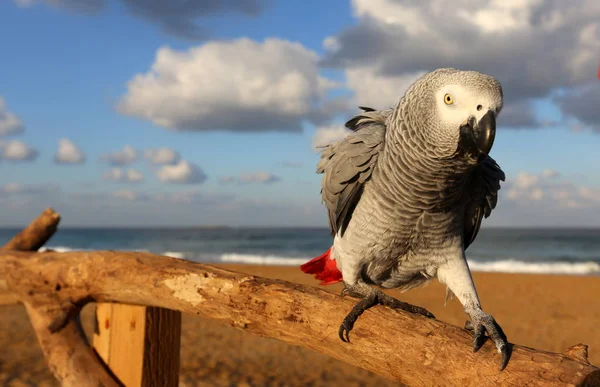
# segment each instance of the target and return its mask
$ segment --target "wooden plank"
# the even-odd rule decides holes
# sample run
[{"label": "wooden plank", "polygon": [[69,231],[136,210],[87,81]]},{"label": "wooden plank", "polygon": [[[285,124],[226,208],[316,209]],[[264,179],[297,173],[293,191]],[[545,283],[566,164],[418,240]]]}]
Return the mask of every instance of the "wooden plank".
[{"label": "wooden plank", "polygon": [[157,386],[174,387],[178,386],[180,356],[181,312],[155,307],[149,307],[121,304],[113,304],[99,303],[96,312],[97,326],[95,330],[93,343],[95,350],[108,366],[113,374],[127,387],[152,387]]},{"label": "wooden plank", "polygon": [[144,376],[142,386],[146,387],[163,386],[178,386],[179,381],[180,359],[181,319],[181,312],[157,307],[147,307],[145,326],[146,331],[145,338],[145,346],[146,352],[154,355],[144,356],[143,374]]},{"label": "wooden plank", "polygon": [[106,365],[109,361],[110,335],[110,326],[112,319],[112,303],[98,303],[96,306],[96,320],[94,329],[93,344],[95,350]]}]

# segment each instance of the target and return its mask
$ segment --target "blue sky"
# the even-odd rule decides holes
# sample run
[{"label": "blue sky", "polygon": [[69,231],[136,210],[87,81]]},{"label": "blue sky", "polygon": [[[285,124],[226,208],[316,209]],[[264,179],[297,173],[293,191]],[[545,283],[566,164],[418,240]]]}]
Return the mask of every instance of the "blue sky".
[{"label": "blue sky", "polygon": [[[245,9],[242,1],[229,1],[212,10],[198,3],[167,13],[160,2],[135,0],[32,1],[18,0],[0,2],[0,43],[3,58],[0,75],[0,204],[3,213],[0,226],[24,225],[48,205],[63,213],[63,224],[77,226],[226,224],[230,225],[327,226],[325,210],[320,201],[320,176],[314,173],[318,157],[312,144],[344,134],[341,124],[354,113],[357,103],[382,109],[393,105],[418,74],[439,67],[468,67],[492,74],[503,83],[506,106],[492,154],[509,177],[501,192],[500,205],[485,225],[510,226],[600,226],[600,124],[598,110],[600,81],[595,77],[600,57],[600,16],[593,2],[581,1],[579,12],[550,22],[532,15],[561,15],[561,6],[529,1],[509,9],[494,2],[482,2],[480,9],[470,9],[466,1],[458,1],[452,10],[440,11],[438,2],[367,0],[319,2],[253,1],[255,9]],[[162,147],[176,155],[171,161],[150,162],[143,152]],[[462,21],[474,38],[461,40],[465,31],[439,22],[441,16]],[[109,161],[127,145],[136,152],[132,162]],[[54,161],[62,138],[77,149],[64,149],[62,164]],[[203,30],[181,31],[189,21]],[[535,47],[545,44],[554,48],[543,50]]]}]

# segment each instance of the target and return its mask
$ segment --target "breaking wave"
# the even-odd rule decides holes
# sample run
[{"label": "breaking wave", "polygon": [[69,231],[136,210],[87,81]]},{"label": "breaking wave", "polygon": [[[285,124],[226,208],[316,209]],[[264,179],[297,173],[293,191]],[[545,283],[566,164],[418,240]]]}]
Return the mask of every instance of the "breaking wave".
[{"label": "breaking wave", "polygon": [[[581,275],[600,275],[600,263],[592,261],[567,262],[563,261],[528,261],[516,259],[503,259],[505,260],[489,261],[469,260],[469,265],[472,271],[479,272],[528,273],[533,274],[558,274]],[[208,254],[191,252],[163,251],[154,253],[180,259],[185,259],[199,262],[220,263],[233,263],[257,265],[270,265],[299,266],[313,257],[290,257],[274,255],[245,254],[239,253]],[[89,251],[89,249],[79,249],[66,246],[50,246],[39,250],[44,251],[50,249],[58,252],[81,251]],[[129,251],[149,252],[145,249],[136,249]]]},{"label": "breaking wave", "polygon": [[469,265],[472,271],[493,272],[518,273],[553,274],[577,274],[581,275],[590,274],[600,274],[600,263],[590,261],[586,262],[527,262],[512,259],[505,260],[482,262],[469,260]]}]

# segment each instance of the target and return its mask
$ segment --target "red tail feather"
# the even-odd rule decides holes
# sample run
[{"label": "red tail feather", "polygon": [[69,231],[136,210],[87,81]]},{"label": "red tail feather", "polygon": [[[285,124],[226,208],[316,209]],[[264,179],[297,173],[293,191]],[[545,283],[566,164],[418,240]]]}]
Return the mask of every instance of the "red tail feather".
[{"label": "red tail feather", "polygon": [[337,267],[336,262],[331,256],[331,248],[326,251],[326,252],[319,256],[312,259],[300,267],[302,271],[308,274],[314,274],[315,278],[322,281],[319,285],[327,285],[336,283],[342,281],[342,274]]}]

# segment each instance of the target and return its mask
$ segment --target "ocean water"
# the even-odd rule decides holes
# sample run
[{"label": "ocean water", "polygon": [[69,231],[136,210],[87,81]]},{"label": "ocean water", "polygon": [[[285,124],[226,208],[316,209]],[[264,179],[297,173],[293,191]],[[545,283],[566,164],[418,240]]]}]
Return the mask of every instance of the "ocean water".
[{"label": "ocean water", "polygon": [[[118,250],[143,251],[206,263],[222,262],[276,265],[299,265],[325,251],[331,244],[332,240],[327,229],[322,228],[201,228],[137,229],[129,228],[123,229],[113,228],[109,229],[61,228],[45,247],[59,251],[86,250]],[[513,229],[483,228],[466,254],[472,271],[572,274],[577,275],[600,275],[600,229]],[[0,246],[9,240],[18,230],[0,229]]]}]

